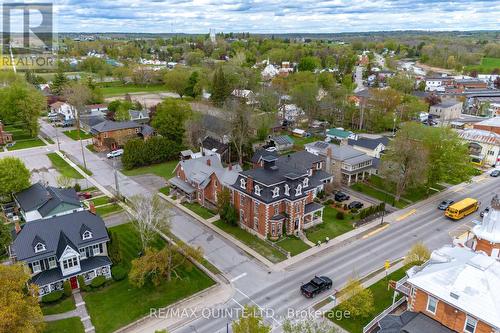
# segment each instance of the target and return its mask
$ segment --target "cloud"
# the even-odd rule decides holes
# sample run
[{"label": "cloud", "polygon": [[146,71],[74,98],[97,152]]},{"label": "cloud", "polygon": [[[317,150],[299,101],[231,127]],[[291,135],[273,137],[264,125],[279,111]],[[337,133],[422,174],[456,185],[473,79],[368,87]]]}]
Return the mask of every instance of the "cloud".
[{"label": "cloud", "polygon": [[58,32],[145,32],[154,33],[169,32],[206,33],[209,26],[219,31],[247,31],[259,33],[270,32],[347,32],[356,31],[417,29],[428,30],[487,30],[498,29],[498,14],[500,10],[500,2],[485,0],[480,1],[460,0],[445,1],[439,0],[414,1],[408,0],[360,0],[356,1],[342,0],[301,0],[128,0],[57,0],[56,5]]}]

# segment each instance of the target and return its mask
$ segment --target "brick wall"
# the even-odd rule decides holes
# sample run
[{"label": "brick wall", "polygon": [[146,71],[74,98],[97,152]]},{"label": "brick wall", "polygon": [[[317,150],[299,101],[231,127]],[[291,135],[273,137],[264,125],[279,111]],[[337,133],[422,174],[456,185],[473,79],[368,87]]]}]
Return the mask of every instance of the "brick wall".
[{"label": "brick wall", "polygon": [[500,249],[500,244],[496,243],[492,243],[488,241],[480,239],[476,239],[477,243],[476,244],[475,251],[484,251],[487,255],[491,256],[492,254],[493,249]]}]

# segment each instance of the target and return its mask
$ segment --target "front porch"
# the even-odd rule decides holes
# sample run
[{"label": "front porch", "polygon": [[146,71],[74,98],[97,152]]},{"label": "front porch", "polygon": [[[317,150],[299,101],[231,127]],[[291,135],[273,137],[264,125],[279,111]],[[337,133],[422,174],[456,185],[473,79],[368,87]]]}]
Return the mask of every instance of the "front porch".
[{"label": "front porch", "polygon": [[168,183],[172,186],[172,190],[170,194],[172,195],[176,192],[180,195],[185,197],[187,201],[191,203],[196,200],[196,189],[192,186],[181,179],[177,177],[174,177],[170,179],[169,178]]},{"label": "front porch", "polygon": [[304,222],[303,229],[306,229],[322,223],[323,221],[323,212],[324,206],[318,203],[312,202],[310,203],[305,205],[304,214]]},{"label": "front porch", "polygon": [[343,170],[342,175],[342,183],[348,186],[358,182],[363,181],[369,178],[372,174],[372,170],[370,169],[365,169],[355,172],[347,172]]}]

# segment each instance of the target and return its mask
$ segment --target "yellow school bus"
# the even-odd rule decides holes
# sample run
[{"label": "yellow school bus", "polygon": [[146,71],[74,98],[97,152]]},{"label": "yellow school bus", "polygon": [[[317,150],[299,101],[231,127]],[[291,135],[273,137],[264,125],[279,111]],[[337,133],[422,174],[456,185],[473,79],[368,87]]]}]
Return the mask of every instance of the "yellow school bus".
[{"label": "yellow school bus", "polygon": [[460,219],[474,212],[479,209],[480,203],[476,200],[471,198],[467,198],[455,203],[447,208],[444,215],[450,218],[456,220]]}]

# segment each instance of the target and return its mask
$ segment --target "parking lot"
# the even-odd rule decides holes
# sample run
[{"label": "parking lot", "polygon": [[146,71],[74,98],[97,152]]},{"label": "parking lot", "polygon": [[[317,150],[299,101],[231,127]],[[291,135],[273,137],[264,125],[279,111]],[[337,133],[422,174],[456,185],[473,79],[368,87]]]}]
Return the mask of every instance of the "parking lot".
[{"label": "parking lot", "polygon": [[[360,202],[364,205],[363,206],[362,208],[366,208],[370,207],[374,205],[378,205],[380,202],[372,198],[363,195],[358,193],[351,190],[342,188],[340,192],[347,194],[349,197],[349,199],[341,202],[343,204],[347,204],[348,206],[351,202],[356,201]],[[332,194],[330,199],[334,200],[334,194]]]}]

